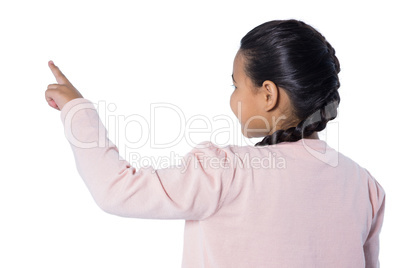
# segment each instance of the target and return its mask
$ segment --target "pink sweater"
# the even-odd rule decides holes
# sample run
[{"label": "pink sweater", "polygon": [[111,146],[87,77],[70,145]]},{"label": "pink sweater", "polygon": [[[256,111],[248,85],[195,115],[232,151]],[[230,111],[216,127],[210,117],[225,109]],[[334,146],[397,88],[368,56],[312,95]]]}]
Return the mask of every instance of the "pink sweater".
[{"label": "pink sweater", "polygon": [[201,143],[185,155],[181,165],[160,169],[149,167],[134,168],[120,156],[117,148],[107,137],[107,132],[99,117],[94,105],[88,99],[78,98],[68,102],[61,111],[61,117],[67,138],[71,145],[78,171],[99,207],[109,213],[125,217],[156,219],[185,219],[182,267],[315,267],[336,268],[379,267],[379,236],[384,216],[385,194],[383,189],[370,173],[352,160],[330,148],[325,141],[303,139],[296,142],[287,142],[272,146],[233,146],[219,147],[210,142]]}]

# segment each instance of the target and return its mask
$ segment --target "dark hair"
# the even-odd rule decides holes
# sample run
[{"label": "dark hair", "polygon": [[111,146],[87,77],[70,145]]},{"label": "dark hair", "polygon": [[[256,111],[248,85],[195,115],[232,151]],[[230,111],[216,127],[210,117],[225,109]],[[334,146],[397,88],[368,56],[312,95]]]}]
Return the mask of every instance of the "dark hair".
[{"label": "dark hair", "polygon": [[258,26],[246,34],[241,41],[240,51],[245,57],[245,71],[256,87],[261,87],[264,81],[269,80],[285,90],[290,99],[294,116],[300,121],[297,126],[278,130],[271,135],[266,136],[262,141],[258,142],[256,146],[275,144],[286,141],[296,141],[325,129],[327,122],[337,116],[337,110],[340,100],[338,89],[340,85],[338,74],[340,70],[340,65],[334,49],[318,31],[304,22],[293,20],[280,20],[270,21]]}]

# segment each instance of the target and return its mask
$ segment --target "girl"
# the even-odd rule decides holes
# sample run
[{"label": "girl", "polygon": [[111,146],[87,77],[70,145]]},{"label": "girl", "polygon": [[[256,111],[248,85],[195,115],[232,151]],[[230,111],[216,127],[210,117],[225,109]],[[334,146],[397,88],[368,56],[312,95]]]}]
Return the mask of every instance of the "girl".
[{"label": "girl", "polygon": [[182,165],[161,169],[144,167],[137,170],[120,157],[117,147],[105,137],[106,144],[99,139],[107,136],[107,131],[100,120],[94,105],[80,94],[52,61],[48,64],[58,83],[49,85],[45,95],[50,106],[61,111],[61,118],[76,161],[78,171],[88,187],[96,203],[106,212],[126,217],[161,219],[186,219],[182,267],[379,267],[379,236],[384,216],[385,194],[383,189],[367,170],[327,145],[325,141],[319,140],[317,133],[325,128],[328,121],[336,117],[340,97],[338,91],[340,66],[334,50],[322,35],[309,25],[297,20],[269,21],[251,30],[241,41],[241,46],[235,57],[232,76],[235,88],[230,100],[231,108],[239,119],[243,135],[247,137],[265,137],[254,146],[233,146],[219,147],[210,142],[202,142],[184,156]]}]

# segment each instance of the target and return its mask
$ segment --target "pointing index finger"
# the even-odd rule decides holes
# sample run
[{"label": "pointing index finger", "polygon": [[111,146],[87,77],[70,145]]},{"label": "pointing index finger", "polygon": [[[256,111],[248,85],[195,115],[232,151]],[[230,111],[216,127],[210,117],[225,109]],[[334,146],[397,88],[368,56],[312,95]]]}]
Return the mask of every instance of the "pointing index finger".
[{"label": "pointing index finger", "polygon": [[67,78],[66,77],[54,63],[53,61],[49,61],[48,64],[52,72],[55,77],[58,84],[71,84]]}]

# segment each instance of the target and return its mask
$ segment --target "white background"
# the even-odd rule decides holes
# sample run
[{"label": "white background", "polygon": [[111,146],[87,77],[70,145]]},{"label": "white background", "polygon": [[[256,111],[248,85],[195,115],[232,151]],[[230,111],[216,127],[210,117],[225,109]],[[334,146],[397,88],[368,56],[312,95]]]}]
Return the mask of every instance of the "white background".
[{"label": "white background", "polygon": [[[370,171],[387,192],[386,212],[381,239],[380,260],[382,267],[402,267],[400,255],[402,188],[400,168],[401,132],[400,113],[401,46],[400,29],[402,25],[397,1],[196,1],[2,1],[0,5],[1,40],[0,45],[1,130],[2,158],[0,173],[0,267],[181,267],[184,220],[153,220],[121,218],[104,213],[96,205],[77,172],[70,147],[64,135],[59,113],[46,104],[44,95],[47,85],[56,82],[47,65],[48,60],[53,60],[86,98],[94,102],[103,101],[116,104],[116,114],[125,115],[138,114],[149,120],[150,104],[158,102],[170,103],[179,107],[187,117],[200,114],[210,117],[224,113],[235,120],[229,107],[233,58],[239,46],[240,39],[252,28],[268,20],[296,18],[312,25],[322,32],[334,47],[341,64],[341,102],[334,130],[327,135],[332,145]],[[177,134],[178,121],[174,114],[166,112],[157,118],[155,138],[166,142]],[[177,145],[166,149],[153,149],[147,145],[136,150],[143,156],[167,156],[172,151],[183,156],[192,146],[183,138]],[[232,144],[253,143],[241,139],[240,129],[236,127],[226,141]],[[135,124],[126,125],[127,137],[139,135]],[[209,139],[208,133],[192,136],[195,143]]]}]

